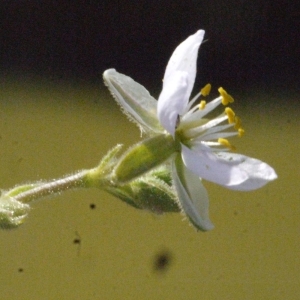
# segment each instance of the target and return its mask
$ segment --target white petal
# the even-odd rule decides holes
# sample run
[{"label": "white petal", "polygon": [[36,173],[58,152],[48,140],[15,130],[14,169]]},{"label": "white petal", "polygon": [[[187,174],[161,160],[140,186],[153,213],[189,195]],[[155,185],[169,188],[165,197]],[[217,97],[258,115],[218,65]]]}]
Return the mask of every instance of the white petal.
[{"label": "white petal", "polygon": [[182,71],[187,72],[189,77],[188,80],[188,95],[190,95],[193,87],[196,75],[196,66],[198,51],[201,44],[203,40],[205,31],[203,30],[198,30],[195,34],[190,36],[177,47],[173,53],[169,61],[165,72],[164,79],[164,87],[171,78],[172,74],[177,71]]},{"label": "white petal", "polygon": [[242,183],[238,185],[226,186],[227,188],[235,190],[245,191],[258,189],[268,183],[268,182],[276,179],[277,175],[275,171],[272,167],[265,163],[257,159],[238,154],[222,152],[223,153],[219,153],[219,158],[226,162],[234,160],[240,163],[238,165],[241,171],[242,169],[248,175],[247,180],[243,181]]},{"label": "white petal", "polygon": [[186,168],[183,163],[180,155],[178,155],[173,161],[172,171],[172,175],[175,187],[178,194],[180,204],[183,210],[195,227],[196,226],[199,230],[205,231],[213,229],[214,227],[209,218],[209,202],[208,195],[206,190],[202,184],[200,179]]},{"label": "white petal", "polygon": [[183,145],[182,146],[182,157],[185,164],[191,171],[200,177],[231,189],[244,191],[258,189],[270,181],[277,178],[275,171],[270,166],[265,163],[253,158],[238,154],[223,152],[199,151],[190,149]]},{"label": "white petal", "polygon": [[128,116],[145,130],[149,132],[153,131],[158,133],[164,131],[158,120],[157,115],[157,102],[144,87],[129,77],[118,72],[114,69],[110,69],[105,71],[103,75],[104,81],[113,95],[119,105],[123,108],[125,112]]},{"label": "white petal", "polygon": [[158,102],[157,110],[158,118],[163,127],[171,134],[174,135],[177,119],[179,115],[183,113],[188,102],[189,96],[187,94],[188,82],[188,74],[185,72],[174,72],[170,77],[168,84],[165,84],[163,89],[159,97]]},{"label": "white petal", "polygon": [[224,186],[240,184],[247,179],[247,175],[245,171],[239,169],[237,164],[233,164],[229,161],[224,162],[219,160],[217,155],[213,152],[209,151],[196,151],[190,149],[184,145],[182,145],[182,157],[186,167],[198,176],[209,181],[211,181]]}]

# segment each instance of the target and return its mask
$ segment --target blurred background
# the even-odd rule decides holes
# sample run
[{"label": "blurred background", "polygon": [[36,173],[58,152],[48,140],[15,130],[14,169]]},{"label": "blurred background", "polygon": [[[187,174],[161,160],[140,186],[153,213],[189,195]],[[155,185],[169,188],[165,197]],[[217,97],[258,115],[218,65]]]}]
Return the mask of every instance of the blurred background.
[{"label": "blurred background", "polygon": [[215,97],[218,86],[222,86],[235,97],[234,109],[242,119],[246,132],[244,138],[233,141],[239,152],[264,160],[275,168],[279,176],[278,180],[257,191],[246,193],[229,191],[205,181],[211,200],[210,216],[216,228],[208,233],[197,233],[179,213],[157,216],[132,208],[100,190],[78,190],[35,203],[26,223],[16,230],[0,232],[0,299],[246,299],[299,299],[300,288],[299,223],[299,119],[299,4],[295,1],[224,0],[198,1],[111,1],[0,1],[0,169],[1,189],[8,189],[19,183],[55,178],[74,171],[95,166],[104,154],[119,142],[128,147],[138,141],[140,136],[138,129],[126,119],[102,83],[102,73],[109,68],[114,68],[146,86],[153,96],[158,97],[166,64],[175,47],[198,29],[206,29],[206,41],[200,48],[195,89],[199,89],[208,82],[212,83]]}]

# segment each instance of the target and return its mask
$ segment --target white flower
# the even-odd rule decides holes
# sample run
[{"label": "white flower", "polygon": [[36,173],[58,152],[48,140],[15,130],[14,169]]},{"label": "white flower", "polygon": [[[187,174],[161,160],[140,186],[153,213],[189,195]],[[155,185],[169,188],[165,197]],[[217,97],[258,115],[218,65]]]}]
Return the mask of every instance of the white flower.
[{"label": "white flower", "polygon": [[228,106],[219,117],[211,119],[206,118],[209,113],[221,104],[226,105],[234,101],[223,88],[219,88],[220,96],[207,104],[203,99],[198,105],[192,106],[200,96],[206,96],[210,90],[210,85],[206,86],[189,102],[196,75],[196,63],[199,48],[204,36],[204,31],[200,30],[189,37],[176,48],[169,61],[164,75],[162,91],[157,102],[152,98],[147,90],[127,76],[118,73],[112,69],[104,72],[104,79],[113,94],[129,115],[137,121],[144,131],[156,134],[164,132],[173,136],[175,141],[178,145],[176,154],[172,156],[172,176],[181,207],[194,225],[201,230],[209,230],[213,228],[208,213],[209,202],[207,193],[199,178],[205,179],[231,189],[244,191],[258,189],[270,181],[277,178],[274,169],[262,161],[239,154],[228,152],[234,148],[226,138],[236,135],[240,136],[244,133],[240,120]]}]

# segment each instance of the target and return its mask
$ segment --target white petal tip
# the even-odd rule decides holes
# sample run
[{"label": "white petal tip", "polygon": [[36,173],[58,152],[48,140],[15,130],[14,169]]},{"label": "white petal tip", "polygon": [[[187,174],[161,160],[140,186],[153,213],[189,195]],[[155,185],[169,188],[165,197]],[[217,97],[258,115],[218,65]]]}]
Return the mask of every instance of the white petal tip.
[{"label": "white petal tip", "polygon": [[213,229],[214,229],[214,225],[209,221],[211,220],[201,220],[201,222],[197,222],[197,223],[194,221],[190,219],[190,221],[192,224],[196,229],[204,232],[209,231]]}]

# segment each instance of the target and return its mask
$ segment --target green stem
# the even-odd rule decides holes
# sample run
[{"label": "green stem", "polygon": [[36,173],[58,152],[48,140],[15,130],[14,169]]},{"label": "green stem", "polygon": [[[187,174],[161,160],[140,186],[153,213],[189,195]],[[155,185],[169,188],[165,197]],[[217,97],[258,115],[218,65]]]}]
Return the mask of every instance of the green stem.
[{"label": "green stem", "polygon": [[37,200],[41,198],[63,192],[71,189],[87,187],[87,176],[90,170],[85,170],[78,173],[60,179],[54,180],[50,182],[42,183],[34,187],[24,191],[22,191],[16,195],[14,195],[14,199],[23,203],[28,203],[32,201]]}]

